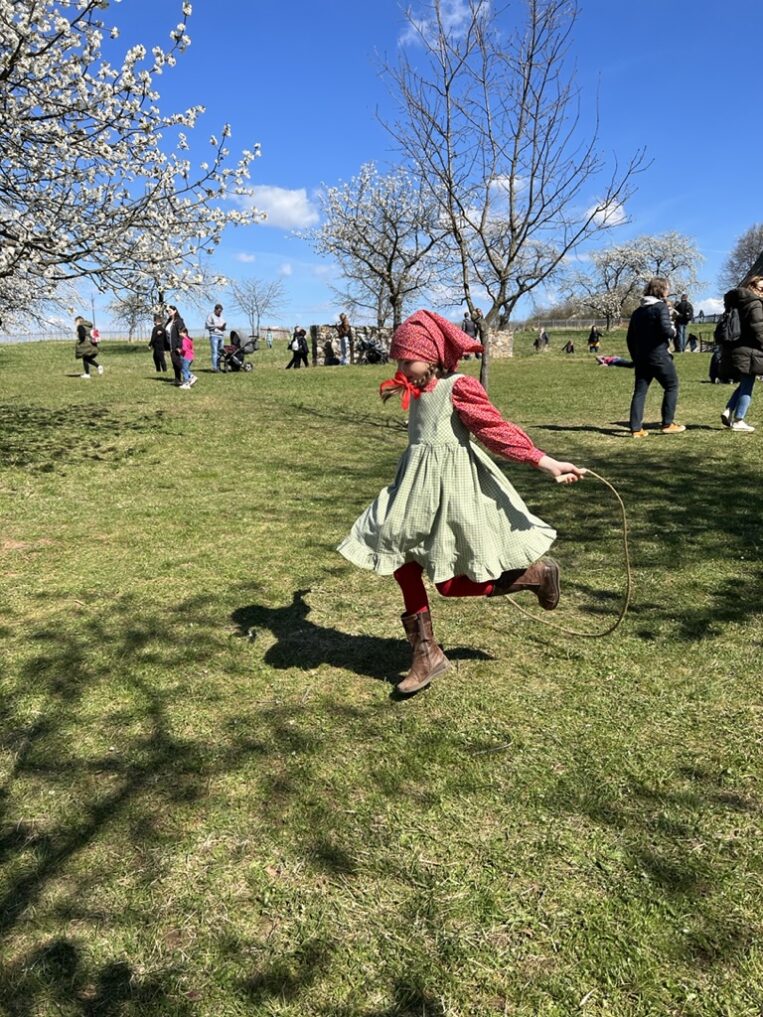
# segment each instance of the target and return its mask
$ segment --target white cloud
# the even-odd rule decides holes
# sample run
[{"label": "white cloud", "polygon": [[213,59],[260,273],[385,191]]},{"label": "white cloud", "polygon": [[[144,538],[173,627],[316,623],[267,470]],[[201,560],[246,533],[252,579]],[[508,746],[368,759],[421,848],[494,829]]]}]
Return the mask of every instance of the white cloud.
[{"label": "white cloud", "polygon": [[288,189],[270,185],[259,185],[252,188],[253,194],[246,202],[267,213],[267,218],[262,225],[286,229],[301,229],[316,224],[319,219],[319,212],[309,199],[305,188]]},{"label": "white cloud", "polygon": [[235,256],[235,260],[242,263],[247,264],[254,263],[256,260],[256,255],[244,252],[240,252]]},{"label": "white cloud", "polygon": [[[441,13],[443,27],[446,33],[456,39],[464,34],[470,23],[472,15],[470,0],[442,0]],[[420,43],[422,35],[427,40],[434,39],[437,34],[437,22],[432,18],[410,16],[408,25],[399,40],[400,45],[406,45]],[[487,16],[490,6],[489,0],[480,0],[481,13],[483,17]]]},{"label": "white cloud", "polygon": [[325,278],[334,274],[338,271],[336,267],[332,265],[324,265],[314,265],[312,268],[312,274],[317,278]]},{"label": "white cloud", "polygon": [[293,272],[293,267],[291,263],[286,262],[281,265],[279,269],[280,274],[286,277],[292,276]]},{"label": "white cloud", "polygon": [[594,224],[602,226],[605,225],[609,227],[624,224],[628,219],[624,206],[616,200],[613,200],[608,203],[592,206],[587,210],[586,215],[588,217],[592,216]]},{"label": "white cloud", "polygon": [[695,316],[701,309],[705,315],[716,314],[721,314],[723,311],[723,303],[722,299],[716,298],[709,298],[699,302],[695,307]]}]

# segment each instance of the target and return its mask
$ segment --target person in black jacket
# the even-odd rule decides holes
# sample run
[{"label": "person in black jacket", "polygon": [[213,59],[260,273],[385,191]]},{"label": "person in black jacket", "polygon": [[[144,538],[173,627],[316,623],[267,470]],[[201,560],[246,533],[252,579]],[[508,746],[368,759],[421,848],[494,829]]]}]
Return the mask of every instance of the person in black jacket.
[{"label": "person in black jacket", "polygon": [[154,318],[154,325],[149,342],[149,347],[152,351],[155,368],[158,373],[167,371],[165,352],[169,351],[170,347],[166,329],[162,323],[161,318]]},{"label": "person in black jacket", "polygon": [[676,334],[666,301],[669,291],[669,283],[665,278],[656,277],[647,282],[641,304],[631,316],[626,341],[635,368],[635,385],[630,410],[630,430],[634,438],[648,437],[648,432],[642,428],[645,400],[651,382],[656,379],[663,389],[661,432],[667,434],[681,433],[686,427],[675,423],[674,419],[678,393],[678,378],[672,358],[668,350],[668,343]]},{"label": "person in black jacket", "polygon": [[169,316],[165,326],[169,344],[170,356],[174,371],[175,385],[180,386],[182,382],[182,364],[181,343],[182,333],[186,330],[184,322],[175,305],[167,305]]},{"label": "person in black jacket", "polygon": [[293,367],[297,369],[303,364],[308,368],[308,354],[309,350],[306,338],[306,331],[304,328],[296,327],[290,345],[293,355],[286,369]]},{"label": "person in black jacket", "polygon": [[676,319],[675,323],[677,332],[674,344],[674,348],[675,352],[684,352],[686,348],[686,331],[687,325],[693,321],[694,314],[692,305],[689,301],[686,293],[682,293],[679,302],[675,305]]},{"label": "person in black jacket", "polygon": [[83,372],[80,377],[86,380],[90,380],[90,370],[93,366],[99,374],[103,374],[103,366],[97,363],[98,349],[92,338],[93,324],[80,316],[76,316],[75,323],[77,340],[75,346],[75,357],[82,360]]},{"label": "person in black jacket", "polygon": [[727,310],[736,307],[739,313],[741,330],[741,338],[731,346],[724,346],[721,356],[722,371],[739,382],[720,418],[723,425],[733,430],[751,433],[756,429],[744,420],[751,403],[755,379],[763,375],[763,276],[753,276],[744,286],[728,291],[724,297],[724,305]]}]

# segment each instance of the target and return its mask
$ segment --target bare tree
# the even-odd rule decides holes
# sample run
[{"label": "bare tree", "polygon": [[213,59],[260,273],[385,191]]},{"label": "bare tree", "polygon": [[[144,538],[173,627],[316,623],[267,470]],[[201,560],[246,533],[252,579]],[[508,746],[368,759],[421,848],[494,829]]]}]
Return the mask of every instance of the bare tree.
[{"label": "bare tree", "polygon": [[253,277],[246,280],[229,282],[235,308],[246,315],[250,326],[250,334],[259,337],[261,320],[267,315],[273,315],[282,309],[286,297],[284,284],[282,280],[268,281]]},{"label": "bare tree", "polygon": [[419,177],[402,168],[382,176],[372,162],[362,166],[357,176],[337,187],[325,187],[319,197],[323,220],[321,227],[304,234],[317,252],[333,256],[338,262],[349,291],[361,305],[366,307],[369,294],[373,295],[373,306],[377,309],[384,304],[383,293],[392,309],[394,327],[400,323],[406,302],[414,295],[433,283],[438,276],[438,265],[432,253],[446,232],[439,218],[439,207]]},{"label": "bare tree", "polygon": [[725,291],[739,286],[751,273],[757,261],[763,257],[763,223],[753,225],[739,237],[722,267],[719,279],[721,288]]},{"label": "bare tree", "polygon": [[[421,45],[414,61],[403,53],[398,66],[390,70],[399,96],[402,116],[389,128],[439,207],[457,265],[462,296],[472,314],[486,295],[482,334],[489,353],[489,335],[501,318],[507,324],[518,301],[546,280],[578,245],[595,234],[625,221],[624,204],[633,191],[634,175],[643,168],[644,152],[638,150],[621,169],[616,163],[608,172],[599,153],[598,122],[586,131],[581,124],[578,93],[568,62],[568,44],[578,14],[575,0],[526,0],[526,23],[510,33],[504,23],[505,8],[497,8],[488,0],[465,0],[462,18],[454,19],[447,0],[430,0],[427,17],[408,12],[409,34]],[[489,355],[482,359],[481,379],[487,383]]]},{"label": "bare tree", "polygon": [[132,291],[125,291],[120,295],[115,295],[106,307],[112,322],[127,329],[128,333],[128,340],[132,340],[135,332],[139,330],[141,325],[151,322],[153,315],[160,309],[150,293],[146,288]]},{"label": "bare tree", "polygon": [[670,279],[674,293],[685,291],[697,284],[696,268],[701,256],[693,240],[675,231],[659,235],[645,235],[628,242],[592,252],[587,269],[579,269],[568,277],[567,288],[570,296],[576,298],[580,306],[596,316],[605,318],[607,331],[632,307],[644,284],[651,276],[665,276]]},{"label": "bare tree", "polygon": [[378,328],[386,328],[392,315],[392,308],[386,284],[377,278],[365,279],[359,278],[355,280],[348,280],[345,288],[334,286],[329,287],[337,298],[338,302],[348,313],[351,319],[357,316],[358,312],[372,312]]}]

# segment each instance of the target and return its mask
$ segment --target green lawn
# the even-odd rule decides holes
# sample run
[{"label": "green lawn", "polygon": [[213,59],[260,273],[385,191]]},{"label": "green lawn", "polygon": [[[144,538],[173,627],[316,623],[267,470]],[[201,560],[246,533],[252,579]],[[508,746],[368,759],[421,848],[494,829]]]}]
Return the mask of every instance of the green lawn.
[{"label": "green lawn", "polygon": [[[257,354],[251,375],[211,375],[206,344],[199,341],[198,385],[182,392],[157,379],[143,344],[106,346],[104,377],[79,381],[70,343],[0,348],[2,550],[0,1012],[5,1015],[375,1017],[757,1015],[763,1013],[762,917],[763,863],[761,540],[763,384],[747,419],[762,426],[754,436],[722,431],[718,417],[730,389],[706,383],[707,354],[677,357],[685,434],[633,442],[624,429],[633,377],[628,370],[597,368],[585,350],[566,358],[553,350],[530,356],[530,337],[519,337],[514,361],[492,362],[491,396],[547,452],[591,467],[615,483],[629,507],[635,586],[632,613],[613,637],[594,642],[563,636],[522,617],[505,602],[432,600],[436,630],[456,667],[425,693],[401,703],[389,695],[407,663],[396,583],[354,569],[333,550],[358,513],[390,479],[406,440],[399,406],[380,404],[375,389],[389,367],[284,371],[285,349]],[[603,629],[617,611],[624,576],[616,505],[596,481],[560,488],[526,467],[506,463],[506,472],[535,511],[557,527],[564,586],[557,621],[584,630]],[[624,352],[622,335],[603,340],[602,352]],[[658,422],[659,390],[649,396],[647,421]]]}]

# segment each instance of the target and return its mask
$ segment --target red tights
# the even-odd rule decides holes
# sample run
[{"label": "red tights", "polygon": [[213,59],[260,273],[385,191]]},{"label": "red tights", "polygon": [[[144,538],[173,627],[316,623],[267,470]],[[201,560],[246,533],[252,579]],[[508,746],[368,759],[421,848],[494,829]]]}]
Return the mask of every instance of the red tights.
[{"label": "red tights", "polygon": [[[400,586],[404,601],[406,614],[415,614],[429,609],[429,604],[422,577],[423,569],[417,562],[408,562],[394,572],[394,577]],[[491,593],[494,585],[492,581],[476,582],[465,576],[459,576],[435,584],[438,591],[444,597],[486,596]]]}]

